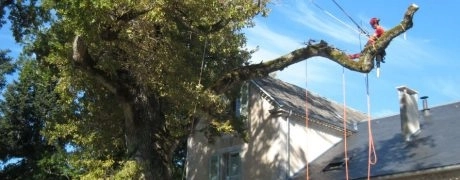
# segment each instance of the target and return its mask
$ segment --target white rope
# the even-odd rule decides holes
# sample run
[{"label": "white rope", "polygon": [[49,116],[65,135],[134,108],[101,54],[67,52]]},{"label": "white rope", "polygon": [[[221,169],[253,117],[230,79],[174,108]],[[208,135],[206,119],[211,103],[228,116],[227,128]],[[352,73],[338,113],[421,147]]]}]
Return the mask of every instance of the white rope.
[{"label": "white rope", "polygon": [[201,86],[202,72],[203,74],[204,64],[206,54],[206,50],[208,38],[206,36],[203,50],[202,57],[201,66],[200,71],[198,85]]},{"label": "white rope", "polygon": [[[305,78],[306,76],[305,85],[305,125],[306,133],[308,133],[308,123],[309,119],[308,104],[308,62],[306,59],[305,63],[306,69],[306,73]],[[305,177],[306,175],[306,180],[309,180],[309,174],[308,157],[307,151],[305,151],[306,166]],[[308,137],[306,140],[306,147],[307,149],[309,148]]]},{"label": "white rope", "polygon": [[357,32],[359,34],[364,36],[369,37],[369,34],[365,34],[368,32],[365,33],[360,31],[346,23],[341,20],[335,16],[331,13],[324,9],[320,6],[317,4],[312,0],[311,3],[321,10],[326,14],[330,16],[332,18],[339,22],[346,27],[353,31]]},{"label": "white rope", "polygon": [[347,132],[347,115],[346,106],[347,108],[346,101],[346,82],[345,71],[345,67],[342,67],[342,85],[343,103],[343,121],[344,135],[343,139],[344,145],[344,150],[345,168],[345,179],[348,180],[349,178],[349,173],[348,162],[349,158],[348,157],[348,153]]}]

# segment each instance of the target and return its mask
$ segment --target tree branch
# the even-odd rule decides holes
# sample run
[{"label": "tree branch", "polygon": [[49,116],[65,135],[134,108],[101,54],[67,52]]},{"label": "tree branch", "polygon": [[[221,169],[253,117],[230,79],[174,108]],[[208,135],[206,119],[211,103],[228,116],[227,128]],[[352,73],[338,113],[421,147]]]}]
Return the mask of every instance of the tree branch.
[{"label": "tree branch", "polygon": [[118,90],[116,83],[110,81],[108,77],[104,75],[102,71],[95,68],[94,67],[94,61],[88,52],[88,49],[84,41],[81,37],[77,35],[74,40],[73,45],[73,52],[72,56],[75,67],[76,67],[84,71],[89,75],[97,80],[97,81],[111,92],[115,94],[117,94],[117,88]]},{"label": "tree branch", "polygon": [[175,2],[170,8],[169,6],[168,14],[174,21],[176,23],[180,26],[192,32],[199,34],[209,34],[217,32],[226,27],[233,19],[231,18],[221,19],[216,22],[214,22],[210,24],[200,24],[193,26],[193,21],[190,19],[188,14],[184,11],[181,9],[185,9],[178,3],[180,2]]},{"label": "tree branch", "polygon": [[115,22],[114,24],[109,25],[103,29],[100,33],[101,40],[102,39],[108,41],[112,41],[118,39],[118,35],[120,34],[121,30],[121,26],[126,26],[127,22],[135,20],[135,19],[146,14],[152,10],[152,8],[148,8],[150,9],[140,10],[130,10],[124,13],[119,16],[115,17],[117,15],[112,15]]},{"label": "tree branch", "polygon": [[357,62],[349,58],[345,52],[329,45],[324,41],[314,44],[309,43],[306,47],[300,48],[280,57],[264,63],[248,65],[233,70],[222,76],[222,78],[216,81],[209,89],[219,94],[221,94],[229,90],[238,84],[244,81],[255,78],[265,77],[270,73],[278,70],[282,70],[291,65],[310,58],[317,56],[323,57],[333,61],[341,65],[350,70],[365,73],[370,72],[374,66],[374,59],[378,52],[385,50],[393,39],[413,27],[413,16],[418,9],[417,5],[413,4],[408,7],[408,9],[404,15],[402,22],[386,32],[376,41],[375,45],[366,47],[361,53],[360,59]]}]

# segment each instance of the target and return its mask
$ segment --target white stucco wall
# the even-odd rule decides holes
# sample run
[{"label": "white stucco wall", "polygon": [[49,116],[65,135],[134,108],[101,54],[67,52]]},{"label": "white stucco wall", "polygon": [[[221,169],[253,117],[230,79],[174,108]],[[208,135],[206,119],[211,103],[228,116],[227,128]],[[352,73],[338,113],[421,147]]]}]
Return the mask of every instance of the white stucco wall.
[{"label": "white stucco wall", "polygon": [[[214,145],[208,144],[202,132],[196,132],[189,138],[188,143],[187,165],[186,166],[187,179],[194,180],[208,179],[209,171],[209,159],[214,153],[228,149],[239,149],[242,160],[242,179],[248,180],[259,179],[269,180],[272,179],[284,179],[288,174],[292,175],[304,167],[306,162],[311,162],[335,144],[341,140],[341,138],[320,130],[309,128],[307,131],[303,123],[298,123],[306,121],[295,116],[290,117],[290,126],[287,125],[287,114],[272,114],[268,111],[273,109],[273,105],[262,97],[258,91],[250,87],[248,128],[249,132],[249,142],[245,143],[240,140],[233,138],[219,138]],[[201,128],[199,124],[196,129]],[[290,140],[288,145],[288,137]]]},{"label": "white stucco wall", "polygon": [[284,148],[285,146],[283,135],[282,125],[279,117],[271,115],[268,111],[274,108],[269,102],[263,99],[257,91],[254,94],[254,89],[250,89],[251,95],[249,99],[250,106],[249,125],[249,140],[244,158],[245,159],[243,175],[244,179],[264,179],[268,180],[273,179],[279,179],[284,177],[285,167],[284,161],[286,153]]},{"label": "white stucco wall", "polygon": [[290,170],[289,175],[291,176],[300,170],[305,167],[307,161],[312,162],[318,157],[332,147],[332,146],[341,141],[342,137],[337,136],[317,129],[311,128],[306,129],[304,125],[297,124],[292,121],[305,121],[305,119],[297,119],[293,118],[291,119],[289,135],[290,139],[290,154],[289,152]]},{"label": "white stucco wall", "polygon": [[[202,132],[196,131],[192,136],[188,138],[187,145],[187,150],[186,179],[193,180],[200,180],[209,179],[209,173],[210,161],[211,157],[217,153],[229,152],[234,151],[240,151],[243,156],[246,143],[245,145],[242,140],[231,136],[227,136],[216,139],[215,143],[208,143],[208,140]],[[200,122],[197,126],[197,129],[200,129],[204,127],[204,122]]]}]

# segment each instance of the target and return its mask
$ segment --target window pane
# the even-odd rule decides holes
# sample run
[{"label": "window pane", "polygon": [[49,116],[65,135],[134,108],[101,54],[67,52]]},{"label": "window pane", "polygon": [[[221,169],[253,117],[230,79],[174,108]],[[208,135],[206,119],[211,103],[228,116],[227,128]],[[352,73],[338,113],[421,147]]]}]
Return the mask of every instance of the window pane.
[{"label": "window pane", "polygon": [[241,98],[237,98],[235,101],[235,114],[236,112],[235,116],[237,117],[240,117],[241,113]]},{"label": "window pane", "polygon": [[219,160],[219,156],[214,155],[213,157],[212,155],[210,162],[209,175],[209,179],[212,180],[219,180],[219,167],[220,163]]},{"label": "window pane", "polygon": [[232,180],[236,180],[240,179],[241,165],[241,159],[239,153],[231,153],[228,160],[228,165],[227,169],[228,175],[227,179]]}]

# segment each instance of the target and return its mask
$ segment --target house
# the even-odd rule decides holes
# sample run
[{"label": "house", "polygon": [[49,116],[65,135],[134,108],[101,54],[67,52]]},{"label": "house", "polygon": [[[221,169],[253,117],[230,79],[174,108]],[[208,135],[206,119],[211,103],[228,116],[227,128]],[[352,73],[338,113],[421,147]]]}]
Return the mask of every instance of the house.
[{"label": "house", "polygon": [[[307,162],[311,162],[340,142],[346,133],[349,137],[358,132],[356,127],[360,121],[366,120],[366,116],[359,112],[314,94],[294,85],[272,78],[264,78],[248,81],[246,88],[248,97],[242,97],[239,106],[242,115],[247,117],[246,125],[249,137],[247,143],[233,136],[226,136],[220,137],[211,145],[200,130],[204,127],[204,123],[198,123],[196,129],[189,138],[187,144],[187,154],[186,175],[187,179],[233,180],[244,179],[250,180],[257,179],[287,179],[303,169]],[[343,115],[344,109],[347,113],[346,127],[343,123]],[[308,113],[308,121],[306,121],[306,109]]]},{"label": "house", "polygon": [[[306,162],[308,162],[309,178],[315,180],[346,179],[346,171],[349,179],[365,179],[369,177],[373,179],[460,179],[460,143],[458,143],[460,122],[460,102],[433,107],[429,108],[426,96],[420,98],[424,103],[421,111],[418,107],[418,94],[415,90],[402,86],[397,88],[400,102],[400,114],[366,121],[366,115],[345,107],[347,114],[347,126],[343,127],[343,106],[308,92],[308,102],[305,102],[306,90],[270,77],[248,82],[248,95],[247,100],[242,101],[242,113],[248,116],[247,126],[250,140],[246,143],[231,136],[225,136],[218,139],[215,144],[208,144],[206,138],[197,131],[188,139],[187,174],[188,179],[306,179]],[[375,152],[375,164],[371,165],[368,172],[369,158],[369,123],[371,127]],[[305,118],[305,107],[306,103],[309,117],[307,129]],[[345,147],[344,131],[347,135],[347,146]],[[347,152],[347,160],[344,153]]]},{"label": "house", "polygon": [[[451,103],[435,107],[428,107],[426,96],[421,98],[423,102],[422,110],[415,116],[411,117],[405,114],[406,107],[401,106],[401,114],[372,120],[371,127],[376,155],[376,164],[371,166],[369,176],[373,179],[402,179],[406,180],[435,179],[460,179],[460,145],[459,141],[460,137],[460,102]],[[368,173],[368,152],[369,134],[367,128],[369,122],[360,122],[358,125],[359,132],[354,134],[347,139],[348,169],[348,179],[367,179]],[[320,180],[325,179],[346,179],[345,174],[346,174],[344,154],[344,142],[341,141],[319,157],[309,164],[309,175],[310,179]],[[305,170],[297,173],[292,179],[305,179]],[[407,132],[407,125],[415,127],[413,132]],[[415,119],[417,121],[412,122],[404,120],[408,117]],[[401,105],[408,102],[400,96]],[[398,89],[399,93],[405,87],[399,87]],[[412,89],[409,94],[417,94]]]}]

